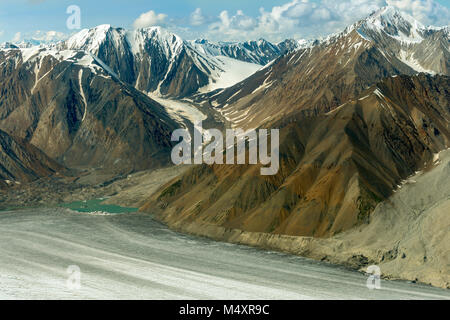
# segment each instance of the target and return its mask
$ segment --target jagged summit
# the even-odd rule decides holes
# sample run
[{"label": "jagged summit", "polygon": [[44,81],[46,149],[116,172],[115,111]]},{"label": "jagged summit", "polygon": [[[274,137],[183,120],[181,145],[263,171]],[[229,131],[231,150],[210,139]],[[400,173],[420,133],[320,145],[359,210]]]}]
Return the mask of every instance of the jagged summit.
[{"label": "jagged summit", "polygon": [[78,50],[84,50],[90,52],[96,53],[101,45],[107,38],[107,37],[118,38],[123,34],[124,34],[124,30],[119,28],[114,28],[108,24],[104,24],[90,29],[84,29],[75,34],[65,41],[62,42],[61,47],[65,49]]},{"label": "jagged summit", "polygon": [[377,32],[383,32],[397,40],[405,42],[416,43],[422,42],[423,38],[421,34],[425,28],[423,24],[409,15],[391,6],[387,6],[373,13],[367,18],[361,21],[359,26],[360,30],[366,31],[371,30]]},{"label": "jagged summit", "polygon": [[156,42],[162,47],[166,56],[174,55],[175,54],[179,54],[185,44],[185,42],[181,37],[174,33],[173,33],[166,29],[159,26],[154,26],[152,27],[144,28],[131,31],[127,32],[126,36],[127,40],[130,44],[134,52],[139,52],[139,48],[144,48],[146,44],[151,41]]},{"label": "jagged summit", "polygon": [[216,42],[204,39],[190,40],[189,44],[196,50],[202,53],[215,56],[221,55],[244,61],[261,65],[265,65],[271,61],[287,52],[296,50],[303,47],[306,42],[305,40],[298,40],[288,39],[276,44],[263,39],[254,40],[250,40],[243,42],[226,42],[222,41]]},{"label": "jagged summit", "polygon": [[408,14],[392,6],[385,6],[376,11],[375,11],[366,18],[365,21],[382,26],[408,24],[412,26],[416,26],[422,28],[425,26],[420,22]]},{"label": "jagged summit", "polygon": [[2,42],[4,43],[0,43],[0,49],[17,49],[20,48],[16,45],[10,42]]},{"label": "jagged summit", "polygon": [[353,24],[346,27],[343,31],[331,34],[325,37],[313,41],[309,41],[309,45],[313,44],[330,43],[334,42],[343,37],[347,36],[355,30],[359,36],[365,40],[376,42],[381,38],[386,36],[402,44],[420,44],[428,35],[436,33],[442,33],[449,38],[449,25],[440,27],[432,26],[426,26],[416,19],[408,14],[392,6],[386,6],[375,11],[365,18],[358,21]]}]

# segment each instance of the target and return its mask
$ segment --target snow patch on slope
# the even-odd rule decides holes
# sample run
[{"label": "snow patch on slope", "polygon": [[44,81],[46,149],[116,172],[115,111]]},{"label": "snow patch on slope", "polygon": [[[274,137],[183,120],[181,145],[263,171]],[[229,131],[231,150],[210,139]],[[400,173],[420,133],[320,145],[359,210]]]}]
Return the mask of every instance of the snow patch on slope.
[{"label": "snow patch on slope", "polygon": [[74,35],[67,40],[66,41],[67,48],[77,50],[81,48],[85,48],[88,52],[97,52],[100,46],[106,38],[108,32],[111,28],[111,26],[107,24],[103,24],[105,25],[100,25],[92,29],[84,29]]},{"label": "snow patch on slope", "polygon": [[87,103],[84,92],[82,84],[82,80],[83,70],[82,68],[79,70],[78,79],[80,90],[80,94],[82,98],[84,105],[84,111],[82,119],[83,122],[86,116],[87,110]]},{"label": "snow patch on slope", "polygon": [[186,119],[195,125],[207,118],[207,116],[200,111],[194,106],[191,104],[187,103],[177,100],[165,99],[158,95],[152,93],[148,93],[148,96],[163,106],[170,117],[181,124],[184,124],[184,120]]},{"label": "snow patch on slope", "polygon": [[401,50],[398,58],[404,63],[410,67],[414,70],[418,72],[422,72],[431,74],[432,75],[437,74],[434,71],[426,69],[420,65],[420,63],[414,58],[412,54],[408,54],[405,50]]},{"label": "snow patch on slope", "polygon": [[199,93],[203,93],[216,90],[217,89],[226,88],[231,86],[241,81],[250,76],[262,68],[261,65],[241,61],[231,58],[223,56],[214,57],[214,62],[221,68],[219,69],[213,70],[212,79],[209,84],[199,89]]}]

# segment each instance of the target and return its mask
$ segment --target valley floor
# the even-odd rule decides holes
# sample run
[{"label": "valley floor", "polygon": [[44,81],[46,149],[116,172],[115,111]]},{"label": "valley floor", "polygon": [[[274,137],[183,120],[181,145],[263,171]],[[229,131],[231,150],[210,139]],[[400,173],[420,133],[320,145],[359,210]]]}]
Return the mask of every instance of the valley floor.
[{"label": "valley floor", "polygon": [[[112,214],[108,215],[88,214],[61,208],[27,209],[12,212],[0,212],[0,299],[450,299],[450,291],[402,281],[381,281],[381,289],[370,289],[366,287],[367,276],[347,269],[296,256],[208,240],[176,233],[153,219],[150,215],[142,213]],[[80,277],[73,277],[78,269]]]}]

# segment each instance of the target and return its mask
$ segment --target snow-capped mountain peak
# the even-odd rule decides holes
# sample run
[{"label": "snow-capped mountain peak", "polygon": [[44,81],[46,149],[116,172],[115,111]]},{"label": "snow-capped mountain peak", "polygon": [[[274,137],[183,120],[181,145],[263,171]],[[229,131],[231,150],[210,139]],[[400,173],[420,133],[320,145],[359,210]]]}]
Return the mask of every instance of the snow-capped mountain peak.
[{"label": "snow-capped mountain peak", "polygon": [[128,46],[132,49],[133,54],[142,55],[146,45],[150,43],[159,47],[168,58],[173,56],[179,54],[183,46],[184,42],[179,36],[163,28],[158,26],[128,31],[124,29],[111,27],[111,25],[105,24],[89,29],[84,29],[74,35],[64,42],[63,48],[75,50],[83,50],[95,54],[99,53],[100,47],[105,46],[111,47],[108,49],[121,52],[126,51]]},{"label": "snow-capped mountain peak", "polygon": [[363,21],[361,25],[362,29],[370,29],[377,32],[383,32],[395,39],[403,42],[412,43],[416,43],[420,42],[424,39],[421,35],[422,30],[425,28],[423,24],[411,16],[391,6],[387,6],[376,11]]},{"label": "snow-capped mountain peak", "polygon": [[[59,50],[83,51],[90,54],[98,64],[121,80],[132,85],[142,92],[179,97],[197,92],[201,88],[214,88],[218,86],[230,85],[242,80],[260,68],[262,64],[258,59],[275,59],[279,54],[278,49],[268,42],[250,42],[242,44],[230,45],[225,49],[221,46],[205,41],[201,43],[185,41],[177,35],[159,26],[130,30],[112,27],[108,25],[101,25],[91,29],[84,29],[58,45]],[[277,52],[272,54],[271,49]]]},{"label": "snow-capped mountain peak", "polygon": [[184,44],[184,40],[177,35],[159,26],[155,26],[146,28],[134,30],[127,33],[127,38],[134,53],[140,52],[139,48],[143,48],[146,42],[153,42],[158,44],[164,51],[167,58],[174,55],[179,54],[182,49]]},{"label": "snow-capped mountain peak", "polygon": [[386,6],[376,11],[369,16],[366,21],[371,23],[376,24],[381,27],[384,27],[390,25],[399,25],[407,23],[411,26],[414,26],[423,29],[424,25],[414,18],[408,14],[399,10],[394,7],[390,6]]},{"label": "snow-capped mountain peak", "polygon": [[72,36],[64,42],[67,49],[78,50],[83,50],[91,52],[97,52],[100,46],[105,40],[107,37],[108,33],[116,33],[118,29],[114,29],[108,24],[103,24],[105,25],[100,25],[91,29],[84,29]]}]

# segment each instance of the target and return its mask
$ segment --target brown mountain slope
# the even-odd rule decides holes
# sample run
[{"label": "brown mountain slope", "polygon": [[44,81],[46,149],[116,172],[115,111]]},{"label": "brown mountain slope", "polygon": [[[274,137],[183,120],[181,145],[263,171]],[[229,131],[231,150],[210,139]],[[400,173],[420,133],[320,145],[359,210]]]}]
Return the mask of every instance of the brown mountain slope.
[{"label": "brown mountain slope", "polygon": [[104,166],[113,169],[141,169],[168,164],[170,160],[168,156],[171,148],[170,134],[179,125],[169,117],[162,106],[130,86],[118,80],[91,57],[83,52],[72,52],[73,57],[69,59],[61,59],[60,54],[43,48],[40,52],[35,52],[33,56],[27,51],[11,50],[0,52],[0,58],[3,62],[0,67],[0,129],[10,134],[21,137],[45,152],[49,156],[69,166]]},{"label": "brown mountain slope", "polygon": [[0,130],[0,186],[5,186],[15,182],[28,182],[38,178],[54,174],[57,172],[64,173],[67,169],[52,160],[37,148],[21,139],[13,137]]},{"label": "brown mountain slope", "polygon": [[429,76],[422,74],[414,77],[402,76],[389,78],[365,91],[358,99],[349,102],[326,114],[307,117],[301,112],[277,124],[280,129],[280,170],[276,176],[260,176],[259,166],[204,165],[195,167],[191,171],[153,195],[141,210],[158,213],[162,220],[173,226],[190,223],[209,224],[252,231],[309,236],[329,236],[370,220],[370,213],[378,202],[389,197],[400,181],[415,171],[432,158],[432,154],[449,145],[450,133],[449,78],[445,76]]}]

